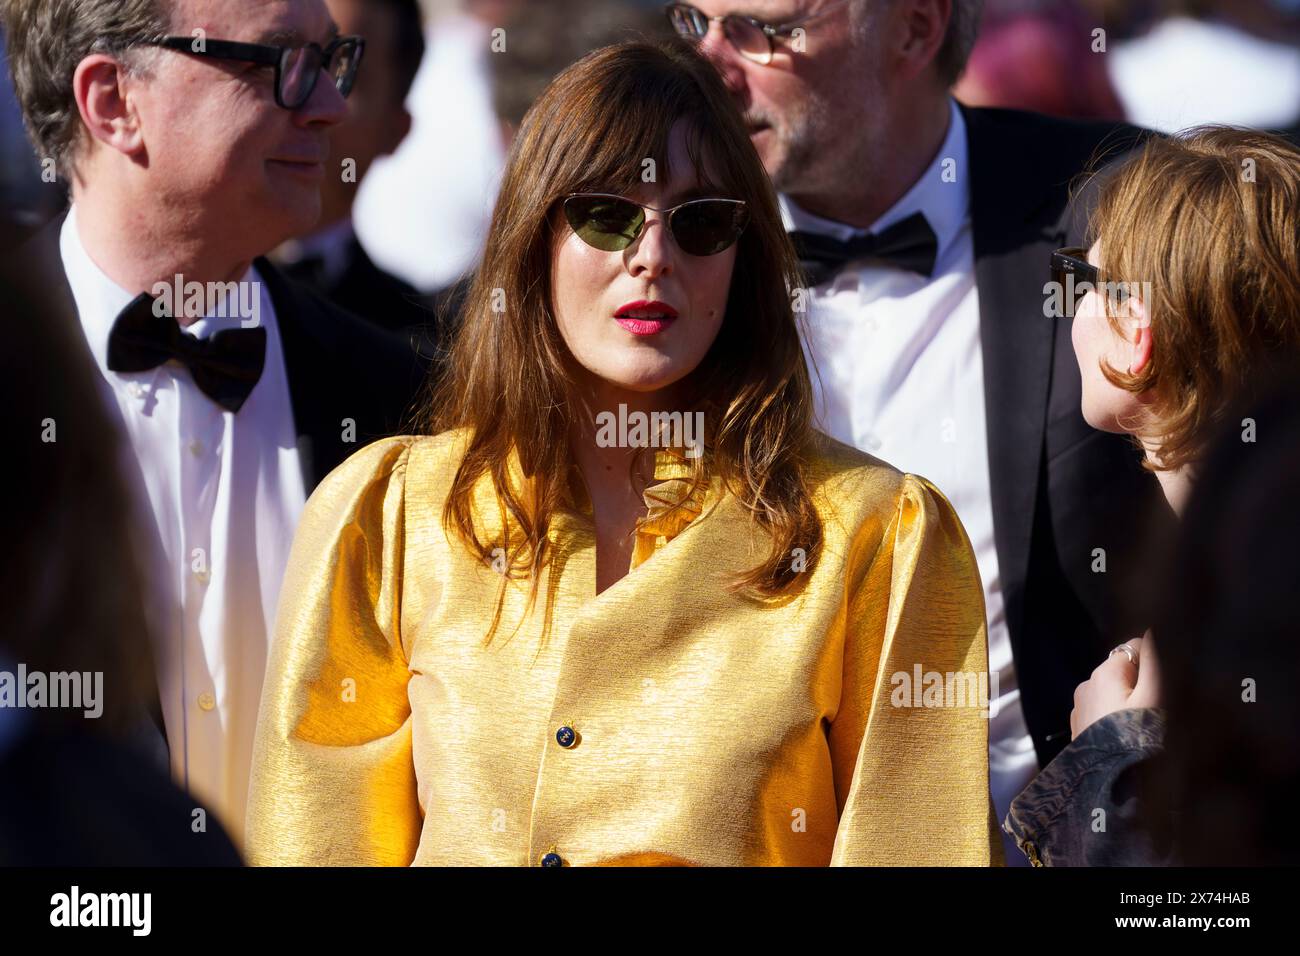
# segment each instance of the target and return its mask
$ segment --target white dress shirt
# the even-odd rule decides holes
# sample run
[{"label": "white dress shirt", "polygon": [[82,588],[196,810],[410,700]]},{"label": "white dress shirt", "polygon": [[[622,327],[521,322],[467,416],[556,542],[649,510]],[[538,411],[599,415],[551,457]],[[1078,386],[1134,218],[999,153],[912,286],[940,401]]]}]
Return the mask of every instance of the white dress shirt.
[{"label": "white dress shirt", "polygon": [[[141,561],[151,584],[160,697],[175,780],[213,813],[241,847],[252,743],[273,619],[293,534],[306,498],[274,305],[254,268],[243,278],[260,288],[260,323],[268,331],[263,375],[237,414],[225,410],[198,390],[187,368],[172,361],[144,373],[116,373],[107,368],[108,335],[117,316],[136,296],[105,276],[82,245],[74,206],[61,230],[61,257],[88,344],[103,377],[102,389],[111,417],[122,426],[139,467],[128,469],[127,479],[136,496],[150,553]],[[228,318],[206,316],[186,329],[201,339],[242,324],[238,308],[225,308]]]},{"label": "white dress shirt", "polygon": [[[997,702],[991,701],[990,772],[993,800],[1001,822],[1013,798],[1038,771],[1037,759],[1021,708],[1004,608],[994,536],[988,457],[978,291],[976,287],[965,123],[953,101],[949,128],[938,155],[911,189],[867,231],[809,214],[784,196],[779,196],[785,228],[846,239],[888,227],[920,211],[938,236],[938,254],[932,278],[879,262],[852,262],[811,292],[804,342],[814,380],[818,426],[834,437],[935,483],[951,501],[971,540],[983,582],[987,613],[990,672],[997,675]],[[1003,835],[1009,864],[1025,859],[1011,840]]]}]

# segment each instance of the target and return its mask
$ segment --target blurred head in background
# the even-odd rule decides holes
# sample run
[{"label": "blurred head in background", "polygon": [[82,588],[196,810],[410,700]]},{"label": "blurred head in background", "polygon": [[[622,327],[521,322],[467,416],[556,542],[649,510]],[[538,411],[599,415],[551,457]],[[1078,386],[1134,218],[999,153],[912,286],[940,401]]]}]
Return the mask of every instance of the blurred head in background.
[{"label": "blurred head in background", "polygon": [[[411,118],[405,103],[425,53],[422,16],[418,0],[325,0],[341,35],[359,35],[365,39],[364,66],[348,99],[346,119],[330,131],[330,163],[321,191],[322,209],[319,226],[324,227],[349,217],[359,186],[376,159],[394,153],[411,129]],[[346,176],[341,165],[350,160]]]},{"label": "blurred head in background", "polygon": [[1097,50],[1096,29],[1106,31],[1111,26],[1080,0],[995,0],[989,3],[966,71],[953,92],[967,105],[1024,109],[1070,118],[1121,120],[1125,111],[1109,78],[1106,57]]},{"label": "blurred head in background", "polygon": [[669,30],[660,9],[630,0],[549,0],[545,3],[516,6],[508,9],[499,24],[505,32],[506,50],[489,58],[492,104],[501,126],[503,143],[507,149],[527,110],[559,73],[591,51],[626,40],[668,35]]}]

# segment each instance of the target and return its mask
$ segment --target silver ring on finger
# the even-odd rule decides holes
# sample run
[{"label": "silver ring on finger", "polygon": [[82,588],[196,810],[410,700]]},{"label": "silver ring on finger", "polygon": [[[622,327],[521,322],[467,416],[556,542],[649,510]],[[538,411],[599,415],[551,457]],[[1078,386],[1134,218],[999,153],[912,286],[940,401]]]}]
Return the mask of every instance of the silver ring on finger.
[{"label": "silver ring on finger", "polygon": [[1115,653],[1122,652],[1126,655],[1131,664],[1137,664],[1137,652],[1129,643],[1125,642],[1116,647],[1109,652],[1108,657],[1114,655]]}]

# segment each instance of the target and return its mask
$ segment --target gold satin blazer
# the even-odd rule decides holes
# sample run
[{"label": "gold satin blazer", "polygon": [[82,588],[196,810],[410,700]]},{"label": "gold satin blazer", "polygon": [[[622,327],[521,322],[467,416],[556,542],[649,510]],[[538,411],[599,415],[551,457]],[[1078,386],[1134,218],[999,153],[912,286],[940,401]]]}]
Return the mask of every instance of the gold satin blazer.
[{"label": "gold satin blazer", "polygon": [[[552,558],[530,612],[527,581],[509,582],[498,633],[484,645],[502,578],[442,528],[442,510],[463,446],[450,434],[382,440],[357,452],[319,486],[305,508],[284,583],[256,735],[245,840],[249,863],[265,865],[985,865],[1001,861],[987,775],[987,706],[905,685],[925,675],[978,674],[988,670],[983,597],[974,555],[952,506],[932,484],[826,438],[812,462],[813,499],[824,524],[824,554],[801,589],[787,600],[758,602],[724,590],[723,579],[758,563],[770,546],[718,479],[688,501],[682,461],[660,450],[629,574],[597,596],[595,540],[589,505],[555,515]],[[480,487],[481,516],[496,514],[486,478]],[[687,501],[686,516],[664,514],[677,501]]]}]

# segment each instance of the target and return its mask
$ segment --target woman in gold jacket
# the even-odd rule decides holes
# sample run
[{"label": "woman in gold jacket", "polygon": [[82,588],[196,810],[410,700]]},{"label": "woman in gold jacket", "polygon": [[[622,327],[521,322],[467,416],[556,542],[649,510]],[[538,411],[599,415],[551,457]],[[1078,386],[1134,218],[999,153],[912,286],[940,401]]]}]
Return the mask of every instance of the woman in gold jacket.
[{"label": "woman in gold jacket", "polygon": [[951,506],[930,483],[828,439],[810,426],[811,386],[796,327],[801,278],[762,165],[716,72],[682,41],[625,44],[593,53],[555,79],[528,114],[512,147],[486,246],[425,435],[370,444],[339,468],[311,496],[294,544],[266,680],[252,772],[246,850],[253,864],[720,865],[990,864],[1000,856],[987,783],[987,655],[981,585],[968,540]]}]

